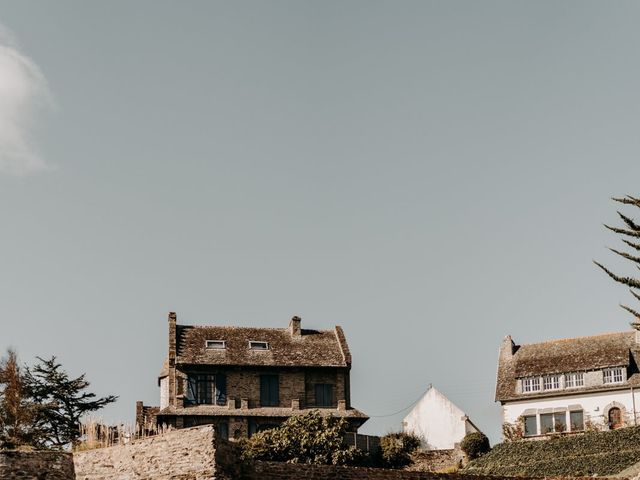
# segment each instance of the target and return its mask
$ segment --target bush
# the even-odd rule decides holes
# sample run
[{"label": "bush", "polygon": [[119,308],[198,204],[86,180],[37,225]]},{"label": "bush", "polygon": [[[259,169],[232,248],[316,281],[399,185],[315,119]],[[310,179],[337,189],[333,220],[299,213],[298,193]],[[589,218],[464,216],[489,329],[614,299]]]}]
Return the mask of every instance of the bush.
[{"label": "bush", "polygon": [[623,428],[611,431],[560,436],[551,440],[507,442],[496,445],[490,452],[473,461],[462,471],[466,474],[477,475],[547,477],[604,476],[612,476],[635,464],[640,461],[640,426]]},{"label": "bush", "polygon": [[290,417],[278,427],[256,433],[251,438],[241,441],[242,459],[249,459],[295,463],[318,464],[349,465],[360,464],[365,461],[366,455],[360,450],[352,446],[345,446],[343,442],[347,424],[344,418],[339,419],[329,416],[323,416],[317,410],[304,415]]},{"label": "bush", "polygon": [[384,436],[380,440],[380,448],[381,466],[387,468],[399,468],[409,464],[412,462],[410,455],[420,446],[421,442],[417,436],[409,433],[400,432],[398,433],[391,433]]},{"label": "bush", "polygon": [[488,452],[491,450],[489,439],[482,432],[469,432],[463,439],[460,446],[462,450],[467,456],[471,460],[475,459]]}]

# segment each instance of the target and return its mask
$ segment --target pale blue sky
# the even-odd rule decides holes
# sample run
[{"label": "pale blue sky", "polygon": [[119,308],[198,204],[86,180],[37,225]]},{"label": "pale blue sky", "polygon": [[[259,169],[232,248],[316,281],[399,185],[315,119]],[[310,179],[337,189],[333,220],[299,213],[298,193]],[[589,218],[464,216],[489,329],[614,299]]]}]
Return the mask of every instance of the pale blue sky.
[{"label": "pale blue sky", "polygon": [[[629,317],[616,306],[630,296],[591,265],[594,258],[633,274],[603,248],[618,242],[600,223],[616,221],[611,195],[640,192],[640,31],[638,2],[539,1],[343,2],[0,1],[0,24],[12,32],[21,52],[38,65],[49,86],[52,107],[38,110],[33,138],[41,159],[51,168],[21,175],[0,174],[1,349],[16,346],[23,360],[55,354],[72,373],[86,372],[96,392],[120,394],[120,401],[103,412],[106,419],[132,421],[136,399],[158,404],[156,378],[166,351],[166,314],[175,309],[180,323],[285,326],[292,315],[299,314],[308,328],[344,327],[353,353],[352,404],[373,416],[391,414],[412,403],[431,382],[456,403],[495,441],[499,438],[499,409],[493,401],[497,348],[506,333],[523,343],[627,329]],[[403,414],[370,419],[363,431],[380,434],[399,427]]]}]

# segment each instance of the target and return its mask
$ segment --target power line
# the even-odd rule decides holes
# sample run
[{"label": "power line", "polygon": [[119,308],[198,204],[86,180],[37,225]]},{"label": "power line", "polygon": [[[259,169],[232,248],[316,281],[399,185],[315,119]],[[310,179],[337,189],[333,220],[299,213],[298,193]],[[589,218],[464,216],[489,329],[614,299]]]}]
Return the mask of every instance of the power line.
[{"label": "power line", "polygon": [[[413,406],[425,395],[426,391],[424,391],[410,404],[407,406],[393,413],[381,415],[369,415],[370,418],[379,418],[390,417],[399,414]],[[430,384],[429,389],[431,386]]]}]

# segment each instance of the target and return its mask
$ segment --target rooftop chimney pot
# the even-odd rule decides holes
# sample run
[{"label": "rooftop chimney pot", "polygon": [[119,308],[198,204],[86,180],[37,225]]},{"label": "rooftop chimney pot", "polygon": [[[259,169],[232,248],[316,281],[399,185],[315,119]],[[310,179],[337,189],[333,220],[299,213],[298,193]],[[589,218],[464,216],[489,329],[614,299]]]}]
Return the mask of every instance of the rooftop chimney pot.
[{"label": "rooftop chimney pot", "polygon": [[292,337],[301,337],[301,318],[298,316],[293,316],[290,322],[289,327]]}]

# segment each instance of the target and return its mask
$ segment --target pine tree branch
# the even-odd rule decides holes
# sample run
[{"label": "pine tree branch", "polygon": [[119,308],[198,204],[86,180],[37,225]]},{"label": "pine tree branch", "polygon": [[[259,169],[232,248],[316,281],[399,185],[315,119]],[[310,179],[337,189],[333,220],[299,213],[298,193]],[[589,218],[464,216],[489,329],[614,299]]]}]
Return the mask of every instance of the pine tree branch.
[{"label": "pine tree branch", "polygon": [[609,270],[601,264],[595,261],[593,262],[599,267],[606,273],[614,280],[619,283],[621,283],[633,288],[640,288],[640,280],[628,277],[622,277],[615,274]]},{"label": "pine tree branch", "polygon": [[640,244],[634,243],[624,239],[622,239],[622,241],[631,247],[639,251],[640,251]]},{"label": "pine tree branch", "polygon": [[640,264],[640,257],[633,256],[625,252],[619,251],[615,249],[611,248],[609,248],[609,250],[623,257],[624,258],[636,263]]},{"label": "pine tree branch", "polygon": [[640,319],[640,313],[625,305],[620,304],[621,309],[622,308],[633,315],[637,318]]},{"label": "pine tree branch", "polygon": [[634,290],[630,289],[631,294],[638,300],[640,301],[640,293],[636,293]]},{"label": "pine tree branch", "polygon": [[613,197],[611,199],[617,202],[629,205],[632,205],[640,207],[640,199],[634,197],[630,195],[625,195],[627,196],[619,198]]},{"label": "pine tree branch", "polygon": [[640,225],[636,224],[633,219],[630,218],[625,215],[619,211],[617,213],[627,226],[634,231],[640,231]]},{"label": "pine tree branch", "polygon": [[610,230],[616,233],[633,237],[640,238],[640,231],[636,231],[628,230],[620,228],[612,227],[608,225],[604,224],[605,227]]}]

